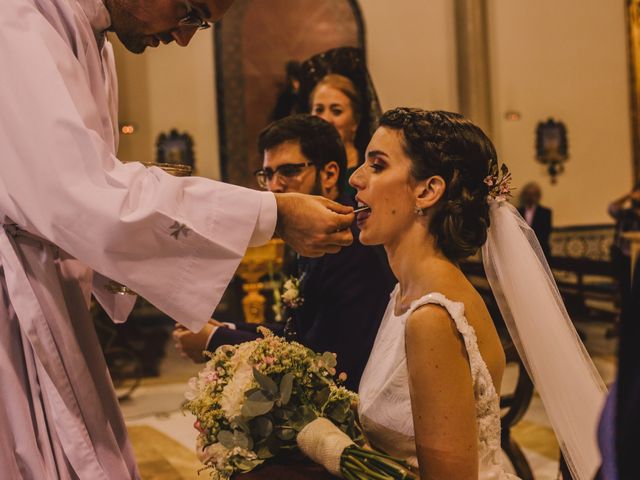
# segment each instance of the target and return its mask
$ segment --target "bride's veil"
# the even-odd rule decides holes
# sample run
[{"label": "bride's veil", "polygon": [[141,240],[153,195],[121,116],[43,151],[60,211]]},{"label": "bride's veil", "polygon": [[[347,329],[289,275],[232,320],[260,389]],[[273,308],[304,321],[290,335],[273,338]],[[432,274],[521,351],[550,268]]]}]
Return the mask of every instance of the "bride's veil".
[{"label": "bride's veil", "polygon": [[534,233],[512,205],[505,201],[490,200],[490,226],[487,240],[481,251],[487,277],[516,348],[539,393],[572,474],[578,480],[592,479],[600,463],[600,457],[596,441],[597,424],[606,393],[606,389],[568,315],[550,269]]}]

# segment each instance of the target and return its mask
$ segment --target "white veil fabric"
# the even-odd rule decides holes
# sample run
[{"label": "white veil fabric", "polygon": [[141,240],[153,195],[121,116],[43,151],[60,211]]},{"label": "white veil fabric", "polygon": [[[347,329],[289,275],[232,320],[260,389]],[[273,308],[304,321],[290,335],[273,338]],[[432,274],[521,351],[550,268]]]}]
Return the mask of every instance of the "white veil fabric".
[{"label": "white veil fabric", "polygon": [[592,480],[600,464],[600,457],[596,437],[597,425],[606,395],[606,388],[578,335],[567,312],[550,269],[533,231],[512,205],[505,201],[490,200],[490,226],[486,243],[481,249],[486,275],[512,339],[539,393],[572,475],[577,480]]}]

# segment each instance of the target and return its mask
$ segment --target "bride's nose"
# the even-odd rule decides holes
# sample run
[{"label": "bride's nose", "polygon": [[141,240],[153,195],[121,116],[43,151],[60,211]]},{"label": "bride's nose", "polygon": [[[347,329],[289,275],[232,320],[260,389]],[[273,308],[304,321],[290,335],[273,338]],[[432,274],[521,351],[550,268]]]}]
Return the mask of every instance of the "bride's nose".
[{"label": "bride's nose", "polygon": [[365,183],[364,164],[357,168],[354,172],[349,179],[349,184],[353,187],[358,190],[363,190]]}]

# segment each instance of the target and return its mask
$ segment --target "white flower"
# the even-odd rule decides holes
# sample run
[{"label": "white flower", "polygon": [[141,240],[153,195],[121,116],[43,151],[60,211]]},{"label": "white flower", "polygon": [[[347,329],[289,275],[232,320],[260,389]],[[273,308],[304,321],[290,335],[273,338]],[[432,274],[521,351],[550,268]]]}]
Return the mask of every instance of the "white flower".
[{"label": "white flower", "polygon": [[292,308],[297,308],[302,305],[303,299],[300,295],[300,280],[292,277],[285,281],[283,287],[283,291],[281,296],[282,300],[287,307]]},{"label": "white flower", "polygon": [[200,391],[199,390],[198,382],[198,378],[194,377],[189,379],[186,391],[184,395],[186,400],[191,401],[195,400],[199,395]]},{"label": "white flower", "polygon": [[299,293],[297,289],[288,289],[290,290],[285,290],[285,291],[282,296],[283,300],[284,301],[290,303],[294,302],[298,297]]},{"label": "white flower", "polygon": [[240,414],[244,402],[245,392],[251,388],[253,381],[253,371],[252,366],[249,362],[249,358],[255,348],[254,342],[249,342],[240,345],[231,360],[233,366],[233,370],[231,380],[223,389],[220,405],[227,418],[231,420]]},{"label": "white flower", "polygon": [[224,469],[225,464],[230,453],[230,450],[225,447],[220,443],[214,443],[204,448],[198,444],[196,446],[197,457],[203,464],[210,463],[216,466],[220,470]]}]

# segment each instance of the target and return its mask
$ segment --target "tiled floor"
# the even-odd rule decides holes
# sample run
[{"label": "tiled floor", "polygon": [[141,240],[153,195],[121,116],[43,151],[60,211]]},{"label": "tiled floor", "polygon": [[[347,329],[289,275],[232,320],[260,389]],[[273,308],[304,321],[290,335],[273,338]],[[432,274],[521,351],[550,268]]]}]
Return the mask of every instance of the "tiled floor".
[{"label": "tiled floor", "polygon": [[[180,411],[186,381],[198,371],[199,366],[179,357],[169,343],[166,356],[161,368],[162,374],[161,378],[144,380],[131,399],[121,404],[130,433],[140,468],[144,479],[162,480],[203,479],[209,478],[206,472],[198,475],[199,463],[193,451],[196,434],[193,424],[193,417]],[[558,478],[558,445],[539,397],[535,394],[531,405],[522,421],[515,427],[513,435],[522,448],[533,470],[536,480],[553,480]],[[610,384],[615,375],[615,340],[607,339],[605,333],[608,325],[595,322],[578,323],[579,329],[587,335],[586,345],[606,384]],[[517,373],[514,368],[508,368],[504,375],[503,391],[513,390]]]}]

